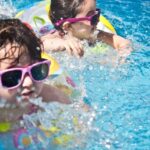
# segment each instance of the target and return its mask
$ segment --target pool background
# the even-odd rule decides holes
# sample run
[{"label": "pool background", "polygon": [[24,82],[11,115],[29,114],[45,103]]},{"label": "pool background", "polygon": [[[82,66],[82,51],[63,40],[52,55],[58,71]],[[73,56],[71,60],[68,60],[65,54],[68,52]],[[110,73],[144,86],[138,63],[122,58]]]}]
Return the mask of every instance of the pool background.
[{"label": "pool background", "polygon": [[[86,93],[92,104],[92,105],[97,107],[97,117],[93,125],[98,127],[99,131],[91,135],[91,137],[84,148],[84,150],[116,149],[133,150],[150,150],[150,89],[149,91],[150,84],[150,58],[149,60],[150,52],[149,46],[150,36],[149,37],[150,29],[150,22],[149,18],[150,14],[150,2],[145,0],[136,0],[136,2],[129,0],[107,0],[107,2],[103,0],[97,0],[97,7],[101,8],[104,16],[106,16],[114,26],[120,35],[132,40],[134,49],[133,53],[127,58],[128,63],[126,63],[123,65],[115,67],[105,65],[101,65],[90,63],[86,64],[84,68],[80,70],[82,76],[82,80],[86,88]],[[32,0],[32,3],[30,0],[22,1],[13,0],[11,1],[5,1],[17,8],[19,10],[30,6],[39,1],[35,0]],[[73,71],[72,75],[77,82],[78,77],[78,73]]]}]

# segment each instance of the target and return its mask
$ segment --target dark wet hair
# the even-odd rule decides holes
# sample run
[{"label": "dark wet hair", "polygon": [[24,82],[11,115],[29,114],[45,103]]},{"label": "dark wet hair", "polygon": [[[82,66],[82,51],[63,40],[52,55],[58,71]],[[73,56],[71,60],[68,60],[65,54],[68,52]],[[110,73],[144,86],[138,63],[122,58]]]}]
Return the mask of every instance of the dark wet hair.
[{"label": "dark wet hair", "polygon": [[[22,53],[22,48],[26,48],[25,49],[29,54],[32,60],[40,60],[41,58],[41,53],[43,49],[43,47],[42,43],[39,38],[37,38],[33,31],[18,19],[1,19],[0,22],[0,52],[1,50],[1,49],[6,47],[6,46],[9,42],[12,46],[10,49],[10,51],[5,52],[5,54],[4,58],[1,58],[0,61],[7,58],[11,58],[13,57],[9,55],[14,53],[14,51],[13,44],[16,43],[18,47],[16,48],[14,49],[18,51],[18,58],[15,58],[18,60],[14,60],[18,62],[20,57]],[[18,48],[19,46],[19,50]]]},{"label": "dark wet hair", "polygon": [[[80,11],[80,9],[84,1],[85,0],[51,0],[49,15],[49,17],[53,24],[54,24],[59,20],[62,18],[74,18]],[[58,27],[57,27],[54,25],[57,30],[62,30],[61,27],[62,26]]]}]

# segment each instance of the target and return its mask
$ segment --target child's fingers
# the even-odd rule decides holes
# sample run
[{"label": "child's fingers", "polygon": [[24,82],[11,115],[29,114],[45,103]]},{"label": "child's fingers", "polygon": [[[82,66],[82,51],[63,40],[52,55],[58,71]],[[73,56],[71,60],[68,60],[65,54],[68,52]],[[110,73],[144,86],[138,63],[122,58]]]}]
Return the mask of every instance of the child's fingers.
[{"label": "child's fingers", "polygon": [[65,47],[69,54],[72,55],[76,55],[74,56],[79,57],[83,56],[84,53],[82,44],[81,44],[80,40],[79,40],[76,38],[69,35],[66,35],[65,38]]},{"label": "child's fingers", "polygon": [[78,53],[80,57],[84,55],[84,50],[83,46],[79,40],[78,45]]},{"label": "child's fingers", "polygon": [[78,39],[74,39],[70,44],[71,47],[73,51],[73,54],[78,57],[84,56],[83,55],[84,53],[82,44],[80,42]]},{"label": "child's fingers", "polygon": [[83,48],[82,48],[78,45],[76,45],[73,49],[73,53],[78,57],[82,57],[84,53]]},{"label": "child's fingers", "polygon": [[71,41],[70,46],[72,50],[72,53],[77,57],[81,57],[82,55],[82,51],[83,51],[81,46],[76,42],[72,42]]},{"label": "child's fingers", "polygon": [[132,43],[130,41],[126,40],[117,50],[118,50],[119,56],[124,57],[128,57],[126,56],[130,55],[131,51],[132,53],[133,48],[132,47]]},{"label": "child's fingers", "polygon": [[68,43],[66,44],[64,44],[66,51],[70,54],[68,55],[73,55],[72,49]]},{"label": "child's fingers", "polygon": [[78,48],[74,48],[73,50],[73,54],[77,57],[80,57],[79,49]]}]

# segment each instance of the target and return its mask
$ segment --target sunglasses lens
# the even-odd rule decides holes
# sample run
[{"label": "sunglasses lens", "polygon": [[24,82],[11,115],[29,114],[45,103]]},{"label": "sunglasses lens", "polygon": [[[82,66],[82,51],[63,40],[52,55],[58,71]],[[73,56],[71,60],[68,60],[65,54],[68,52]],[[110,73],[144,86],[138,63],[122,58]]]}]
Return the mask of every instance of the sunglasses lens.
[{"label": "sunglasses lens", "polygon": [[3,73],[1,77],[2,83],[3,86],[9,88],[13,87],[19,84],[22,74],[22,71],[20,70],[16,70],[14,71],[10,71],[4,73],[4,75]]},{"label": "sunglasses lens", "polygon": [[48,76],[49,70],[49,65],[46,63],[42,63],[44,64],[39,64],[35,66],[31,69],[31,73],[34,80],[39,81],[44,79]]},{"label": "sunglasses lens", "polygon": [[93,25],[97,25],[97,24],[99,20],[99,14],[97,14],[93,16],[91,20],[91,24]]}]

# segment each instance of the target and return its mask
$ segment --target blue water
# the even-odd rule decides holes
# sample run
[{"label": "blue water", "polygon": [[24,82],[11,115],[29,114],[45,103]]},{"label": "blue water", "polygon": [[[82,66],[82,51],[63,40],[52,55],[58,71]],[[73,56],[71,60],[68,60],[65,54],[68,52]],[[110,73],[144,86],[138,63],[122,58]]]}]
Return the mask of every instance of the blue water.
[{"label": "blue water", "polygon": [[[133,48],[134,50],[131,55],[127,58],[127,62],[125,64],[114,67],[110,65],[102,65],[89,63],[85,68],[81,70],[81,72],[86,89],[87,95],[93,107],[97,106],[97,115],[93,126],[98,128],[100,130],[98,132],[94,132],[89,139],[83,149],[86,150],[105,150],[109,149],[113,150],[117,149],[122,150],[150,150],[150,89],[150,58],[149,60],[150,52],[150,35],[149,37],[150,29],[150,16],[150,1],[146,0],[138,0],[134,1],[130,0],[97,0],[97,7],[101,7],[103,15],[107,17],[114,26],[118,34],[131,40],[133,44]],[[37,2],[37,0],[32,1],[28,0],[24,1],[23,0],[17,1],[18,0],[13,0],[11,4],[19,10],[25,7],[32,5],[31,3]],[[77,73],[72,73],[72,75],[76,81]]]}]

